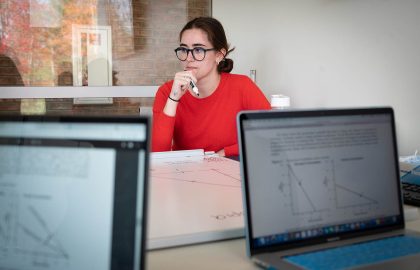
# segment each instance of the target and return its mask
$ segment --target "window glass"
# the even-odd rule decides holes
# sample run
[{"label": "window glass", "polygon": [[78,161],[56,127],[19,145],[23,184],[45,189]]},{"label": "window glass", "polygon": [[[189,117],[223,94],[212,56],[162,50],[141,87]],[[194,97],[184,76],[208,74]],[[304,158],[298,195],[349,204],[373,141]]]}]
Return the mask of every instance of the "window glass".
[{"label": "window glass", "polygon": [[159,85],[170,79],[179,68],[179,64],[173,50],[179,44],[178,35],[181,28],[189,20],[198,16],[209,16],[211,7],[210,0],[91,0],[1,0],[0,5],[0,85],[7,86],[132,86]]}]

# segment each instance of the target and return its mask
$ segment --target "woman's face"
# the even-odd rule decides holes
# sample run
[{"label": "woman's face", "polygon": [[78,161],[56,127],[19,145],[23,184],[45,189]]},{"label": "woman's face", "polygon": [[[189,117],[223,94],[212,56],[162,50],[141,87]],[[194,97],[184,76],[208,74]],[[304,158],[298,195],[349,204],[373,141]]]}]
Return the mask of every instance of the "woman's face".
[{"label": "woman's face", "polygon": [[[221,62],[221,53],[213,50],[205,51],[205,56],[202,61],[198,61],[193,58],[191,50],[186,60],[181,62],[183,69],[192,71],[195,77],[199,80],[204,77],[213,72],[217,72],[217,62]],[[191,49],[199,47],[205,49],[212,49],[213,45],[209,41],[206,33],[200,29],[190,29],[183,32],[181,38],[180,47]]]}]

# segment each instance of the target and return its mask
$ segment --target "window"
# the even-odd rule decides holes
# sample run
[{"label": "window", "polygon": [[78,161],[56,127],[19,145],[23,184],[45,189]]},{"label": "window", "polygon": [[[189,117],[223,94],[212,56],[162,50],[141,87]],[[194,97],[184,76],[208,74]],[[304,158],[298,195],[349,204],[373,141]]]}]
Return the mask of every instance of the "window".
[{"label": "window", "polygon": [[[179,63],[173,52],[174,48],[179,45],[178,34],[184,24],[194,17],[211,15],[211,0],[55,0],[2,0],[0,4],[0,77],[0,97],[4,99],[3,87],[32,86],[27,91],[35,91],[39,88],[65,86],[74,86],[54,89],[51,91],[72,91],[84,86],[143,86],[136,88],[141,97],[142,87],[159,85],[172,78],[175,72],[179,70]],[[6,109],[1,103],[6,102],[0,99],[0,110]],[[128,88],[116,88],[116,92],[123,90]],[[118,106],[117,102],[113,102],[113,107]],[[48,99],[46,109],[48,114]],[[86,91],[91,91],[89,87]]]}]

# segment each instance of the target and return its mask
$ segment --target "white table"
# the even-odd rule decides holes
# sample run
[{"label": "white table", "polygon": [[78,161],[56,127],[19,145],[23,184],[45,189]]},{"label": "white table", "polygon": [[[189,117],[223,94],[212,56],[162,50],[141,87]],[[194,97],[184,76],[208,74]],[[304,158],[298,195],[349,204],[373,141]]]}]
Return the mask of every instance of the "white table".
[{"label": "white table", "polygon": [[[246,255],[245,238],[229,240],[203,244],[158,250],[147,252],[146,257],[147,270],[176,269],[216,269],[220,270],[227,269],[244,269],[242,270],[252,269],[256,270],[261,269],[251,262]],[[408,221],[406,224],[408,229],[420,231],[420,218],[413,221]]]}]

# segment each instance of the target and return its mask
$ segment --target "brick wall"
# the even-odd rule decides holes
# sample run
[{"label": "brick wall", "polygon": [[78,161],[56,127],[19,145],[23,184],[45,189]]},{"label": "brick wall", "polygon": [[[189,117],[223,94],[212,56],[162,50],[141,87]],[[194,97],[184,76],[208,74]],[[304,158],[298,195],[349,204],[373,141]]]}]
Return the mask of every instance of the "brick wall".
[{"label": "brick wall", "polygon": [[[152,107],[154,98],[113,98],[113,104],[89,105],[84,105],[74,104],[72,98],[48,98],[44,101],[45,105],[46,115],[132,115],[134,116],[139,115],[139,109],[145,107]],[[0,115],[21,115],[21,101],[20,99],[0,99]],[[25,99],[25,105],[32,102],[39,107],[39,100],[35,99]],[[31,114],[39,114],[34,112]]]},{"label": "brick wall", "polygon": [[0,54],[0,86],[22,86],[24,85],[22,79],[22,78],[14,62],[10,57],[3,54]]},{"label": "brick wall", "polygon": [[[198,16],[209,16],[211,11],[211,0],[133,0],[131,7],[123,7],[115,1],[107,1],[97,0],[97,5],[105,3],[105,14],[98,16],[104,24],[111,25],[113,38],[112,45],[114,80],[114,85],[159,85],[168,80],[172,79],[175,72],[179,70],[179,63],[173,51],[179,44],[178,36],[181,29],[188,20]],[[0,58],[0,86],[15,86],[19,85],[38,86],[73,85],[73,73],[71,50],[71,41],[68,40],[72,14],[64,13],[62,29],[36,28],[27,30],[33,41],[32,47],[41,49],[31,52],[30,62],[27,52],[19,52],[17,48],[6,48],[7,44],[0,44],[4,55]],[[139,106],[151,106],[154,98],[114,98],[113,104],[105,105],[74,105],[72,99],[45,99],[47,114],[125,114],[138,115]],[[0,114],[20,114],[20,100],[6,99],[0,99]],[[17,2],[13,0],[6,0],[10,6]],[[12,31],[12,25],[10,28],[4,27],[4,31]],[[19,40],[15,40],[13,44],[19,44]],[[10,61],[6,56],[12,56]],[[18,37],[23,37],[22,32]]]}]

